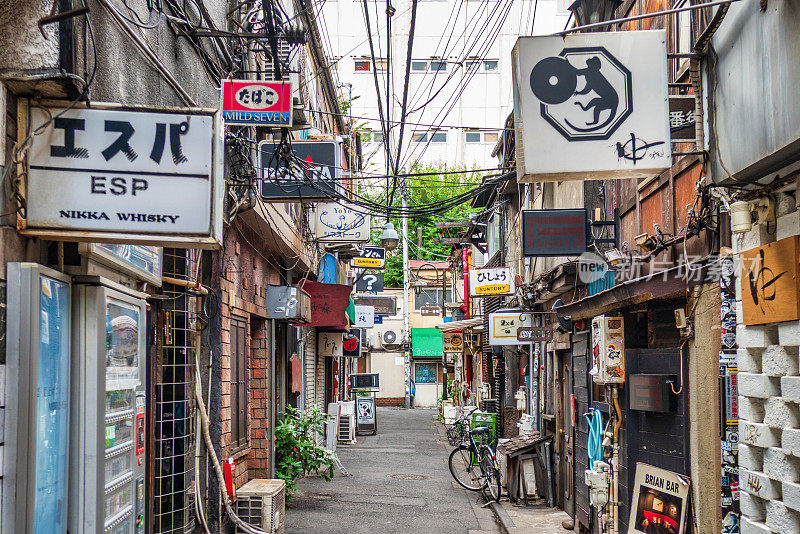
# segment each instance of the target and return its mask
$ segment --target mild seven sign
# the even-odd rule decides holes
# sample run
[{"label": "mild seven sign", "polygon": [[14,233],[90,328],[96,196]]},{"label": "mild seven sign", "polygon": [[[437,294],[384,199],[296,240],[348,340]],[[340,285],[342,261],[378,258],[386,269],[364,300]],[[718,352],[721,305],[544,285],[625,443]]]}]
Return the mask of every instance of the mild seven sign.
[{"label": "mild seven sign", "polygon": [[292,127],[292,89],[290,82],[236,80],[224,80],[223,85],[223,117],[225,124],[230,125],[257,126]]},{"label": "mild seven sign", "polygon": [[116,242],[173,246],[218,247],[221,230],[222,175],[221,171],[222,153],[219,117],[215,111],[185,109],[178,112],[123,109],[117,106],[96,103],[89,109],[80,105],[70,109],[29,106],[29,131],[42,130],[34,137],[27,158],[27,172],[23,186],[27,205],[26,218],[20,221],[22,234],[53,239]]},{"label": "mild seven sign", "polygon": [[629,178],[655,175],[671,165],[670,130],[668,120],[666,32],[662,30],[629,32],[594,32],[578,34],[518,38],[512,54],[517,150],[517,170],[520,181],[620,178]]}]

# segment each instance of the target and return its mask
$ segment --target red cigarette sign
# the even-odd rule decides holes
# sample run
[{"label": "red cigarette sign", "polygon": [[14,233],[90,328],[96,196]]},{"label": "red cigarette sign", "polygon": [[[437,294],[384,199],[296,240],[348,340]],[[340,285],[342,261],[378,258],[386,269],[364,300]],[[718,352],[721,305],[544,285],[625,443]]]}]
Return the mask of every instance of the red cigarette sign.
[{"label": "red cigarette sign", "polygon": [[292,126],[292,91],[290,82],[284,82],[237,80],[226,80],[223,84],[223,118],[225,123],[232,125]]}]

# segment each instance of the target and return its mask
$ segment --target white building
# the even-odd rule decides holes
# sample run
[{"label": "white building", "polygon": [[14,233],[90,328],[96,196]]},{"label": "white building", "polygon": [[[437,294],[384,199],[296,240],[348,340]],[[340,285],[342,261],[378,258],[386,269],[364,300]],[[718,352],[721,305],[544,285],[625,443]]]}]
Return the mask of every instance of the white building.
[{"label": "white building", "polygon": [[[511,52],[518,35],[545,34],[563,30],[568,18],[568,1],[561,0],[420,0],[418,4],[409,77],[407,125],[404,130],[399,169],[407,168],[413,162],[445,162],[449,165],[465,165],[472,168],[490,168],[496,166],[491,155],[506,117],[513,109]],[[327,53],[336,62],[340,95],[345,99],[353,98],[351,111],[355,124],[363,126],[364,172],[385,174],[386,164],[374,70],[377,70],[381,106],[386,114],[386,79],[389,74],[390,92],[389,110],[391,149],[394,158],[399,136],[409,31],[412,8],[412,0],[402,0],[392,3],[390,54],[387,54],[387,2],[366,0],[375,62],[371,58],[363,0],[330,0],[321,8],[319,25],[330,35],[323,35]]]}]

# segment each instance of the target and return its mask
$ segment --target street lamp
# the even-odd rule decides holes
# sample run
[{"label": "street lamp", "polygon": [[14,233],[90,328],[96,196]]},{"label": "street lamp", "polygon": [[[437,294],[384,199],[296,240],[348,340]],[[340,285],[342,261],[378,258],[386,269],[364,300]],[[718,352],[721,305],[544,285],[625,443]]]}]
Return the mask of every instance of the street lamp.
[{"label": "street lamp", "polygon": [[[577,27],[601,22],[612,19],[615,9],[622,3],[622,0],[577,0],[568,7],[574,16]],[[604,27],[598,27],[585,30],[586,31],[602,31]]]},{"label": "street lamp", "polygon": [[394,227],[393,223],[387,221],[382,234],[380,238],[381,246],[389,250],[393,250],[397,248],[399,244],[399,236],[397,232]]}]

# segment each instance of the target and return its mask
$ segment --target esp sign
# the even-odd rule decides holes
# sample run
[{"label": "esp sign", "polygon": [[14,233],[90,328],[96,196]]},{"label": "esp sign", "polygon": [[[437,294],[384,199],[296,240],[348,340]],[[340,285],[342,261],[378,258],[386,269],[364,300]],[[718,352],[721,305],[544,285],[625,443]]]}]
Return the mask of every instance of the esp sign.
[{"label": "esp sign", "polygon": [[515,295],[516,289],[512,267],[498,267],[500,268],[469,269],[470,289],[470,296],[475,297],[502,295]]},{"label": "esp sign", "polygon": [[224,80],[223,85],[223,121],[229,125],[288,127],[292,126],[292,90],[290,82],[237,80]]},{"label": "esp sign", "polygon": [[355,267],[374,268],[381,269],[385,267],[385,249],[381,247],[371,246],[364,246],[360,254],[351,259],[351,266]]},{"label": "esp sign", "polygon": [[32,139],[21,189],[27,204],[26,218],[18,221],[21,234],[52,239],[211,248],[218,247],[222,229],[222,145],[221,122],[217,113],[209,110],[185,109],[179,112],[123,109],[114,104],[93,103],[91,110],[79,104],[70,109],[34,106],[23,101],[29,130],[19,132],[23,139],[30,132],[42,129]]}]

